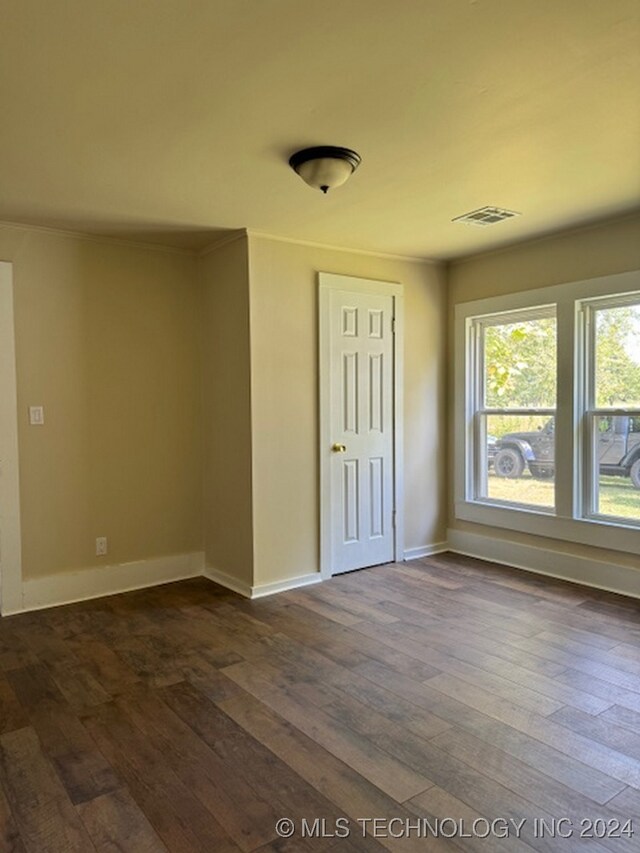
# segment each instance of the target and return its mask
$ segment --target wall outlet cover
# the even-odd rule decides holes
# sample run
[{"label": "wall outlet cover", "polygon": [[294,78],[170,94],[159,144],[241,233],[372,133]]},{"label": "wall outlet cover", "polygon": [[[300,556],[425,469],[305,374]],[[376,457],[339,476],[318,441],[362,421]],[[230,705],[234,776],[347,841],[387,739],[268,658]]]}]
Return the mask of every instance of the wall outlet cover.
[{"label": "wall outlet cover", "polygon": [[29,406],[29,415],[30,425],[44,425],[44,411],[43,406]]}]

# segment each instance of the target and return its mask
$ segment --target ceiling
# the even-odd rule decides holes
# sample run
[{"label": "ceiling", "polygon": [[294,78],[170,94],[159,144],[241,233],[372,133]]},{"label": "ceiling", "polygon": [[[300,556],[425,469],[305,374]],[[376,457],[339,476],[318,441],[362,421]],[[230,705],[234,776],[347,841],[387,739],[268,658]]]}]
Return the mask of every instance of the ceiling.
[{"label": "ceiling", "polygon": [[[640,4],[635,0],[322,0],[67,0],[2,0],[0,43],[0,219],[197,247],[208,244],[227,229],[247,228],[305,241],[437,259],[458,257],[555,230],[626,213],[640,206]],[[349,183],[325,196],[305,185],[286,165],[294,150],[319,143],[355,148],[364,160]],[[451,222],[452,218],[487,204],[523,212],[523,216],[485,229]]]}]

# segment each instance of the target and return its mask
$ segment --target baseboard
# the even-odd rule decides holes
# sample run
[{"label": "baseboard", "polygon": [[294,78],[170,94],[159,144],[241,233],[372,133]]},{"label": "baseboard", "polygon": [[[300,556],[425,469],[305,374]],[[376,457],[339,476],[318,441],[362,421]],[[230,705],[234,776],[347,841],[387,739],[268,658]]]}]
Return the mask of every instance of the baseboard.
[{"label": "baseboard", "polygon": [[247,598],[254,599],[260,598],[284,591],[319,583],[322,579],[320,572],[311,573],[280,581],[252,586],[225,573],[211,567],[205,567],[204,576],[216,583]]},{"label": "baseboard", "polygon": [[455,553],[509,566],[562,580],[573,582],[594,588],[640,599],[640,570],[609,562],[573,555],[568,553],[462,531],[450,529],[448,533],[449,550]]},{"label": "baseboard", "polygon": [[440,542],[416,548],[405,549],[403,555],[404,560],[407,561],[426,557],[444,552],[448,550],[448,542]]},{"label": "baseboard", "polygon": [[201,551],[118,564],[113,564],[25,580],[22,585],[22,606],[6,610],[3,615],[47,608],[145,588],[165,583],[201,576],[204,565],[204,555]]},{"label": "baseboard", "polygon": [[314,572],[284,580],[255,586],[251,589],[251,598],[255,599],[290,590],[316,584],[322,582],[322,575],[318,572]]},{"label": "baseboard", "polygon": [[222,586],[247,598],[252,598],[252,589],[251,585],[234,577],[212,567],[206,566],[203,572],[204,576],[213,582]]},{"label": "baseboard", "polygon": [[[188,553],[125,563],[100,566],[23,581],[20,603],[6,609],[3,616],[79,602],[201,576],[249,599],[256,599],[293,589],[301,588],[322,582],[321,573],[314,572],[279,581],[253,586],[226,573],[206,565],[203,552]],[[442,543],[404,550],[404,560],[412,560],[452,550],[523,568],[530,568],[519,564],[509,556],[490,556],[476,544],[460,540],[457,547]],[[627,569],[630,575],[638,574],[639,586],[637,592],[627,594],[640,596],[640,574]],[[499,544],[492,540],[474,535],[474,539],[487,539],[488,543]],[[455,531],[451,531],[453,535],[468,536]],[[614,588],[601,586],[601,588],[623,591]],[[585,584],[589,580],[579,579]]]}]

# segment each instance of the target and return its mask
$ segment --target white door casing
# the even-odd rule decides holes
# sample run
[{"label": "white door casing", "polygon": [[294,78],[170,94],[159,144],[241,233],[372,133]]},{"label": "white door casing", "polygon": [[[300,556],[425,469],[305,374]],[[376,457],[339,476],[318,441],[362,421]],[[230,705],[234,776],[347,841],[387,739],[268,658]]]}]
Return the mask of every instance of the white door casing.
[{"label": "white door casing", "polygon": [[400,351],[402,291],[401,285],[320,273],[320,366],[321,568],[324,577],[347,571],[402,559],[402,515],[400,511],[401,467]]},{"label": "white door casing", "polygon": [[3,615],[18,611],[22,608],[21,534],[18,458],[17,401],[14,330],[12,265],[8,262],[0,262],[0,607]]}]

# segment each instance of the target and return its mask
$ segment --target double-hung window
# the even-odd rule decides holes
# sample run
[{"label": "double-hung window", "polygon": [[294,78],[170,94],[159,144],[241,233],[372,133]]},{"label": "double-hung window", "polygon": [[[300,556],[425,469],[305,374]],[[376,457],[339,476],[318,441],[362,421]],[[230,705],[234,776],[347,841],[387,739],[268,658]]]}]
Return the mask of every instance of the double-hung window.
[{"label": "double-hung window", "polygon": [[480,300],[456,306],[455,425],[455,509],[457,518],[529,533],[636,553],[640,552],[640,272],[623,274]]},{"label": "double-hung window", "polygon": [[477,397],[474,420],[474,456],[475,462],[474,491],[476,500],[534,507],[548,511],[555,506],[554,482],[556,386],[557,382],[555,305],[471,319],[470,335],[474,341],[474,392]]},{"label": "double-hung window", "polygon": [[584,301],[581,307],[584,320],[585,361],[585,472],[584,509],[586,517],[624,523],[640,523],[640,292]]}]

